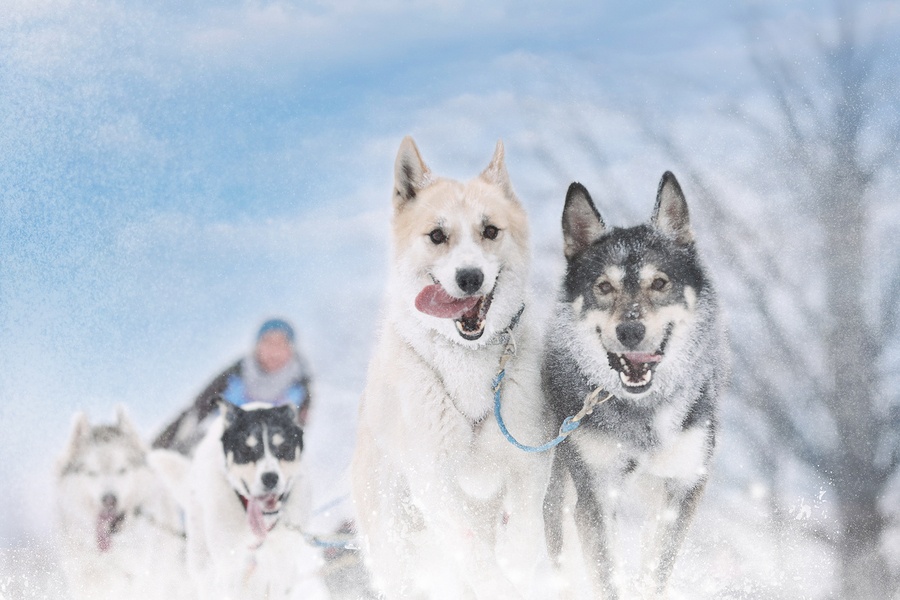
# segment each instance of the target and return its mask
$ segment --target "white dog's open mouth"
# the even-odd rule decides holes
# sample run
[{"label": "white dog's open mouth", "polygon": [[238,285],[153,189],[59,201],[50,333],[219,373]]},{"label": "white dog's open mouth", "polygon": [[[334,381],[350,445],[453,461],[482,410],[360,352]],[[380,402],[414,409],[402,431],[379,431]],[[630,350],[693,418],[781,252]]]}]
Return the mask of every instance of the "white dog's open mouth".
[{"label": "white dog's open mouth", "polygon": [[449,295],[440,284],[436,283],[424,288],[417,296],[415,300],[415,306],[421,312],[436,317],[453,319],[460,336],[467,340],[471,341],[479,339],[484,332],[486,319],[492,300],[492,293],[487,295],[458,298]]}]

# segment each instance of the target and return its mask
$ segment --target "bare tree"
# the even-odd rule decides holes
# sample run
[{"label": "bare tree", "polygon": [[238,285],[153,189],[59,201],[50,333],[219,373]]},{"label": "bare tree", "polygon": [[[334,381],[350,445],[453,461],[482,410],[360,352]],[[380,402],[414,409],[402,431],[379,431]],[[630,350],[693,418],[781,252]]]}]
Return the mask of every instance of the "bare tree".
[{"label": "bare tree", "polygon": [[[886,285],[879,285],[877,264],[894,255],[900,244],[893,242],[894,252],[877,256],[872,252],[873,207],[896,199],[875,196],[880,180],[896,171],[900,145],[896,97],[896,77],[883,30],[863,33],[857,13],[840,6],[825,30],[810,32],[812,52],[802,57],[779,48],[776,35],[751,26],[750,56],[770,110],[730,107],[761,148],[754,171],[768,174],[767,185],[789,196],[814,230],[810,237],[817,239],[802,270],[789,266],[758,232],[727,211],[706,175],[684,155],[678,144],[656,131],[652,137],[690,169],[706,210],[719,226],[716,244],[745,293],[741,317],[755,333],[733,335],[736,395],[765,421],[766,461],[784,462],[788,456],[832,484],[838,510],[833,530],[810,528],[807,532],[832,545],[840,566],[840,599],[890,598],[899,582],[881,550],[885,530],[898,515],[881,502],[900,464],[900,392],[887,386],[888,374],[879,368],[897,334],[900,265],[895,264]],[[808,287],[820,287],[823,302],[811,302]],[[881,295],[879,303],[870,301],[873,291]]]}]

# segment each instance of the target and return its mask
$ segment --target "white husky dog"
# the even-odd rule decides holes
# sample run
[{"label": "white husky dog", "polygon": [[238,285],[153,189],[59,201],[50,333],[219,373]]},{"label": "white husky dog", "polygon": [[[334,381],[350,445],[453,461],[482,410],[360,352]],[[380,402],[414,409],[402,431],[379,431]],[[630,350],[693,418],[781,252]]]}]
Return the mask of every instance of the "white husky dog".
[{"label": "white husky dog", "polygon": [[83,412],[76,415],[69,443],[59,462],[57,487],[61,534],[61,562],[71,597],[95,600],[109,598],[186,598],[184,559],[184,538],[176,505],[146,463],[147,449],[123,409],[119,407],[116,424],[91,426]]},{"label": "white husky dog", "polygon": [[176,452],[165,450],[152,450],[150,460],[185,510],[188,544],[188,567],[200,598],[212,600],[258,600],[292,599],[317,600],[329,597],[318,573],[322,560],[319,552],[305,541],[304,532],[310,508],[310,490],[302,455],[302,431],[296,422],[296,412],[291,405],[272,407],[257,402],[240,407],[223,403],[224,412],[213,422],[191,460]]},{"label": "white husky dog", "polygon": [[532,443],[546,436],[541,410],[538,334],[532,325],[527,300],[529,253],[526,215],[511,186],[500,141],[488,167],[479,176],[465,183],[433,176],[410,137],[403,139],[396,161],[393,200],[393,255],[382,330],[370,367],[360,409],[358,437],[352,467],[353,492],[365,554],[375,585],[388,598],[500,599],[530,596],[536,565],[542,557],[541,504],[549,476],[548,454],[526,454],[503,439],[494,416],[492,384],[505,348],[516,349],[506,364],[502,395],[503,419],[518,438]]}]

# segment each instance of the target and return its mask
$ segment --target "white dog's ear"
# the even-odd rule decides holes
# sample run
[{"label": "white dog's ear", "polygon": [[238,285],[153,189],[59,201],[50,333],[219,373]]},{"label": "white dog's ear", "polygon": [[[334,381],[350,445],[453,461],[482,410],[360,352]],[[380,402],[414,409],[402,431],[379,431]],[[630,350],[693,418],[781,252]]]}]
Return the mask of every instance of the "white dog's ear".
[{"label": "white dog's ear", "polygon": [[176,502],[183,507],[187,505],[190,498],[189,473],[191,464],[190,459],[174,451],[161,449],[155,449],[148,453],[148,463],[152,470],[157,474]]},{"label": "white dog's ear", "polygon": [[419,192],[430,184],[430,171],[422,159],[416,144],[410,136],[406,136],[402,141],[395,161],[394,178],[394,206],[397,211],[415,198]]},{"label": "white dog's ear", "polygon": [[116,414],[116,427],[121,430],[124,435],[132,440],[143,448],[144,446],[143,441],[137,428],[128,415],[124,405],[122,404],[117,404],[115,408]]},{"label": "white dog's ear", "polygon": [[563,214],[562,224],[564,243],[564,254],[568,260],[582,252],[600,238],[606,231],[605,225],[591,198],[587,189],[581,184],[573,181],[567,192]]},{"label": "white dog's ear", "polygon": [[78,411],[73,417],[70,429],[69,440],[63,455],[59,459],[57,466],[59,474],[64,473],[71,466],[74,459],[80,449],[89,438],[91,427],[86,415],[83,411]]},{"label": "white dog's ear", "polygon": [[493,184],[501,188],[506,196],[512,199],[516,198],[505,163],[505,150],[502,140],[498,139],[491,161],[487,168],[481,173],[480,177],[489,183]]},{"label": "white dog's ear", "polygon": [[671,172],[667,171],[662,176],[658,189],[656,204],[651,220],[651,224],[662,233],[675,239],[678,243],[686,245],[693,242],[693,235],[690,225],[687,203],[681,188],[676,178]]}]

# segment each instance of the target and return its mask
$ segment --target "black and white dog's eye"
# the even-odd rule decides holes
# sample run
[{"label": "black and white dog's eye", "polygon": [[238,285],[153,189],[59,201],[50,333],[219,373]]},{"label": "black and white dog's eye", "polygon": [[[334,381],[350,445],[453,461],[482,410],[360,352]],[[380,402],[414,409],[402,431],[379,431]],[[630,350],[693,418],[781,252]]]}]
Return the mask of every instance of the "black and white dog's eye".
[{"label": "black and white dog's eye", "polygon": [[615,291],[614,286],[608,281],[601,281],[597,286],[598,291],[602,294],[605,295],[609,294]]},{"label": "black and white dog's eye", "polygon": [[437,228],[433,230],[428,234],[431,241],[436,245],[438,245],[446,242],[447,236],[441,228]]},{"label": "black and white dog's eye", "polygon": [[661,291],[665,289],[667,285],[668,281],[662,278],[658,277],[652,281],[651,286],[650,286],[652,290],[657,291]]},{"label": "black and white dog's eye", "polygon": [[485,239],[491,240],[495,240],[499,233],[499,228],[492,225],[488,225],[484,227],[482,234]]}]

